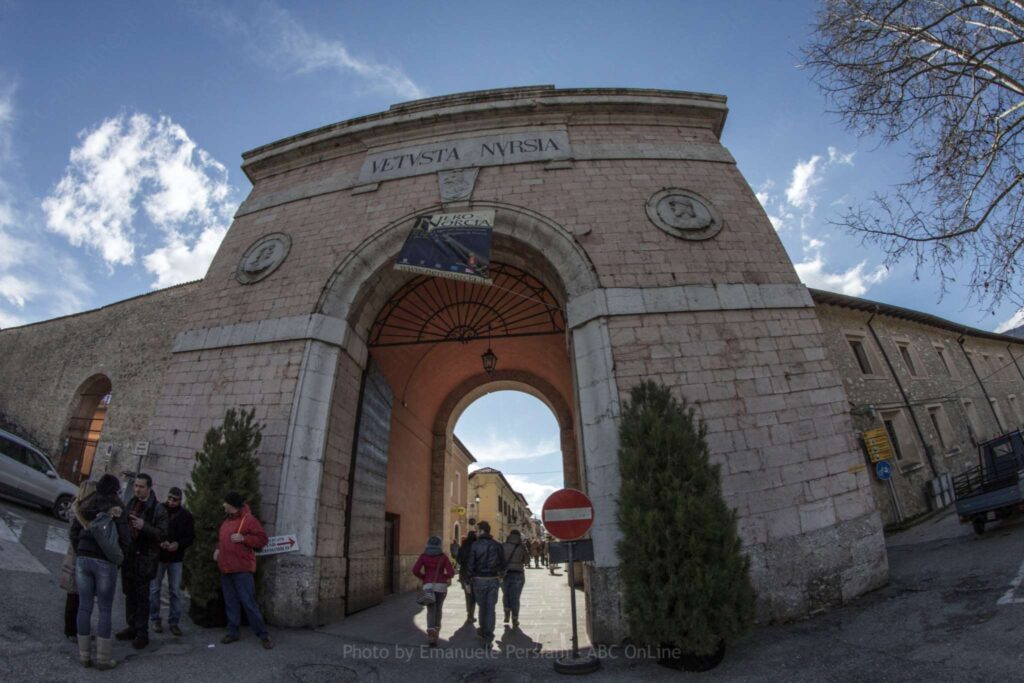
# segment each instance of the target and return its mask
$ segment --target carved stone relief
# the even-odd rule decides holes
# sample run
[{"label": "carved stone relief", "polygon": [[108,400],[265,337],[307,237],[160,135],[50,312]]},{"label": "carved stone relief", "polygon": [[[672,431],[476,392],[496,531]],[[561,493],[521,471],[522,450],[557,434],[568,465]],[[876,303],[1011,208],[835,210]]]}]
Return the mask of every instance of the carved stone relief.
[{"label": "carved stone relief", "polygon": [[472,195],[480,168],[467,168],[438,172],[438,177],[441,201],[444,203],[469,200]]},{"label": "carved stone relief", "polygon": [[236,270],[236,279],[243,284],[251,284],[259,281],[270,275],[284,260],[290,251],[291,241],[290,236],[284,233],[271,233],[260,238],[249,247],[243,255]]},{"label": "carved stone relief", "polygon": [[722,221],[720,215],[712,204],[692,191],[675,188],[668,188],[653,195],[646,204],[646,211],[651,221],[661,229],[669,234],[682,239],[699,240],[711,238],[722,229]]}]

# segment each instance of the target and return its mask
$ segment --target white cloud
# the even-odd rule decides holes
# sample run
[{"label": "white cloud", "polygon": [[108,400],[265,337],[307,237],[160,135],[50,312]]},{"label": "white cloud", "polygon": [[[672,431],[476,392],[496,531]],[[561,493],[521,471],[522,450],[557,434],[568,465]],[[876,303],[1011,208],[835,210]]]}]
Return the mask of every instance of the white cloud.
[{"label": "white cloud", "polygon": [[526,499],[531,511],[539,518],[541,514],[543,503],[549,495],[561,487],[536,482],[527,479],[520,475],[506,474],[505,477],[514,490],[522,494]]},{"label": "white cloud", "polygon": [[769,179],[764,182],[755,192],[755,196],[764,209],[769,220],[773,226],[777,233],[789,227],[790,222],[794,217],[792,213],[787,210],[784,203],[776,199],[774,194],[770,191],[774,188],[774,182]]},{"label": "white cloud", "polygon": [[109,266],[134,264],[136,249],[152,243],[138,219],[139,210],[162,236],[162,244],[143,258],[147,270],[156,276],[153,287],[163,287],[203,276],[238,205],[231,198],[234,192],[228,181],[226,168],[194,143],[183,128],[164,115],[156,119],[140,113],[108,118],[91,130],[80,132],[80,144],[70,152],[70,163],[52,193],[41,202],[49,230],[66,237],[72,245],[96,249]]},{"label": "white cloud", "polygon": [[490,431],[484,441],[460,437],[481,466],[491,466],[496,463],[537,458],[556,453],[560,454],[560,445],[554,440],[542,440],[532,445],[527,445],[517,438],[499,437],[496,432]]},{"label": "white cloud", "polygon": [[828,154],[828,162],[830,165],[835,164],[852,166],[855,152],[843,153],[833,146],[828,146],[827,150]]},{"label": "white cloud", "polygon": [[167,245],[152,252],[144,257],[144,263],[146,270],[154,274],[157,278],[153,286],[157,288],[167,287],[182,282],[203,278],[218,248],[226,233],[226,228],[212,227],[203,231],[191,247],[180,235],[172,235]]},{"label": "white cloud", "polygon": [[1024,308],[1021,308],[1008,319],[999,324],[995,329],[995,332],[999,333],[1003,333],[1020,326],[1024,324]]},{"label": "white cloud", "polygon": [[10,303],[19,308],[24,308],[26,300],[32,298],[37,288],[33,282],[8,274],[0,276],[0,295],[9,301]]},{"label": "white cloud", "polygon": [[830,272],[826,270],[826,261],[822,254],[825,244],[820,240],[805,236],[804,261],[794,264],[798,275],[807,286],[833,291],[852,296],[863,296],[871,286],[884,281],[890,273],[883,265],[867,271],[867,262],[863,261],[845,271],[839,272]]},{"label": "white cloud", "polygon": [[791,174],[791,181],[786,190],[787,201],[796,208],[808,208],[813,211],[815,204],[810,194],[812,188],[821,182],[822,178],[818,173],[818,165],[823,158],[818,155],[814,155],[807,161],[798,161]]},{"label": "white cloud", "polygon": [[390,92],[406,99],[424,98],[424,92],[401,68],[378,63],[372,60],[354,56],[341,40],[321,35],[302,26],[287,10],[271,2],[248,7],[244,17],[220,12],[217,17],[224,28],[242,36],[250,53],[259,60],[266,62],[275,68],[294,73],[308,73],[320,70],[330,70],[346,75],[356,76],[372,90]]}]

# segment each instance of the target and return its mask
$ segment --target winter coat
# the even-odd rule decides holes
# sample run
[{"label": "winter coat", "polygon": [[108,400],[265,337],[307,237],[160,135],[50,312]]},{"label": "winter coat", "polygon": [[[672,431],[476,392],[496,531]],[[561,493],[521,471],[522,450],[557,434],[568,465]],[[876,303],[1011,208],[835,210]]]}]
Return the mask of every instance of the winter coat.
[{"label": "winter coat", "polygon": [[194,540],[194,524],[193,517],[190,512],[180,505],[172,510],[165,505],[161,505],[165,509],[168,521],[167,533],[164,540],[168,542],[178,542],[178,550],[170,551],[160,548],[159,555],[159,563],[177,563],[183,561],[185,552]]},{"label": "winter coat", "polygon": [[455,575],[455,571],[448,557],[444,554],[430,555],[422,553],[412,568],[412,573],[423,582],[425,590],[429,585],[435,592],[446,592],[451,579]]},{"label": "winter coat", "polygon": [[[151,581],[157,574],[159,558],[159,543],[163,541],[167,533],[168,525],[166,510],[163,505],[158,503],[156,496],[151,490],[149,497],[141,503],[141,517],[144,523],[142,529],[136,533],[130,528],[130,543],[122,568],[123,579]],[[125,507],[126,522],[128,522],[130,513],[139,506],[140,500],[133,496]]]},{"label": "winter coat", "polygon": [[[222,522],[218,534],[218,568],[223,574],[242,573],[256,573],[256,560],[255,551],[264,547],[268,543],[268,538],[261,524],[253,515],[248,505],[244,503],[238,514],[228,517]],[[243,542],[238,543],[231,541],[231,536],[236,533],[242,533],[245,538]]]},{"label": "winter coat", "polygon": [[96,542],[91,533],[81,522],[90,523],[100,512],[108,512],[113,508],[118,508],[122,511],[115,521],[121,547],[126,554],[131,540],[127,522],[127,512],[123,512],[124,504],[116,494],[108,495],[95,494],[81,510],[76,508],[77,512],[73,517],[69,537],[77,557],[88,557],[110,562]]},{"label": "winter coat", "polygon": [[473,543],[467,540],[460,546],[457,557],[458,567],[458,579],[461,583],[465,584],[469,583],[470,579],[468,572],[468,560],[470,551],[472,547]]},{"label": "winter coat", "polygon": [[505,572],[524,572],[524,564],[529,564],[530,556],[526,545],[521,542],[521,535],[517,532],[513,532],[508,535],[508,540],[503,546],[505,561]]},{"label": "winter coat", "polygon": [[467,563],[467,571],[470,578],[483,577],[496,577],[504,571],[505,561],[503,547],[488,534],[481,533],[470,550]]}]

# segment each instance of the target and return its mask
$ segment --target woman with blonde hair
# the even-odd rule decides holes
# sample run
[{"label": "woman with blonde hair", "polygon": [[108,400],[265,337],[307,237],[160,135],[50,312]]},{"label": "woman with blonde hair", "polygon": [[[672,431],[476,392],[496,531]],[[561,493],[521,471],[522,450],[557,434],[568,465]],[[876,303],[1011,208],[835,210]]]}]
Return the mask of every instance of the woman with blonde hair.
[{"label": "woman with blonde hair", "polygon": [[[75,569],[76,557],[74,545],[69,542],[61,570],[60,587],[66,591],[66,596],[64,618],[64,632],[66,637],[73,640],[77,635],[77,615],[79,607],[79,595],[77,587]],[[84,508],[88,504],[95,493],[96,482],[90,480],[82,481],[72,505],[72,519],[75,512]]]}]

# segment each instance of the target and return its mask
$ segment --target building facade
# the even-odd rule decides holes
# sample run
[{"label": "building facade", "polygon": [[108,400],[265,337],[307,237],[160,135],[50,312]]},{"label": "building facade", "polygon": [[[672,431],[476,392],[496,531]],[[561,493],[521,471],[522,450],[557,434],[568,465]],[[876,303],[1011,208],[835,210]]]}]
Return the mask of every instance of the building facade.
[{"label": "building facade", "polygon": [[[872,486],[884,523],[894,525],[948,504],[937,495],[942,475],[955,475],[979,464],[977,444],[1024,425],[1024,339],[981,331],[915,311],[838,294],[816,290],[812,292],[828,343],[830,356],[843,378],[854,427],[860,435],[872,429],[884,429],[893,450],[891,485],[872,476]],[[865,453],[864,467],[874,467]]]},{"label": "building facade", "polygon": [[[267,615],[281,625],[319,624],[371,606],[397,587],[428,536],[454,533],[448,488],[457,468],[452,429],[464,407],[490,391],[516,388],[544,400],[559,423],[565,485],[585,490],[595,504],[594,560],[586,570],[589,629],[593,642],[618,642],[625,636],[617,571],[617,423],[621,402],[637,382],[655,378],[698,407],[751,563],[760,619],[788,619],[839,604],[887,581],[882,523],[851,420],[847,395],[818,312],[751,189],[719,140],[728,109],[722,96],[655,90],[597,89],[562,90],[541,86],[461,94],[418,101],[274,142],[244,154],[243,170],[254,184],[203,280],[167,297],[182,306],[173,320],[140,322],[129,341],[104,328],[95,366],[110,365],[111,398],[101,436],[128,423],[139,454],[113,453],[108,468],[126,468],[136,457],[163,487],[187,482],[204,433],[232,407],[253,408],[265,429],[260,451],[263,512],[269,532],[297,534],[299,550],[265,560]],[[0,374],[47,390],[46,409],[25,405],[12,391],[0,396],[0,410],[49,445],[58,442],[76,394],[98,372],[67,358],[79,339],[52,348],[38,365],[17,364],[57,322],[0,332]],[[491,216],[490,287],[422,276],[393,268],[404,243],[420,217],[471,213]],[[132,375],[118,367],[119,343],[146,345],[133,360],[146,371]],[[50,380],[52,367],[62,367],[63,381]]]}]

